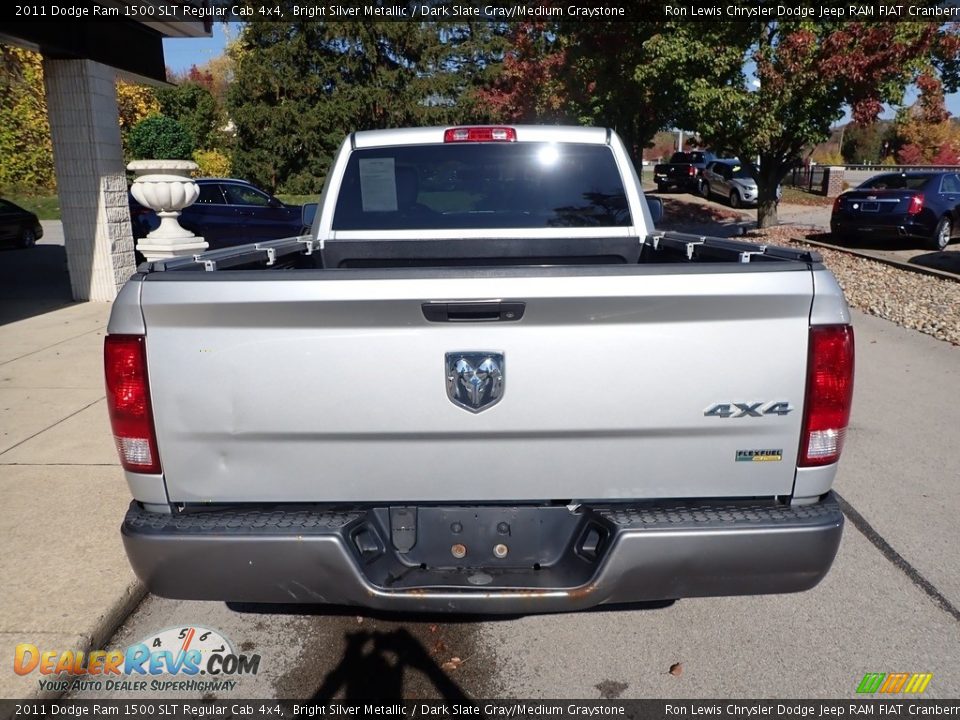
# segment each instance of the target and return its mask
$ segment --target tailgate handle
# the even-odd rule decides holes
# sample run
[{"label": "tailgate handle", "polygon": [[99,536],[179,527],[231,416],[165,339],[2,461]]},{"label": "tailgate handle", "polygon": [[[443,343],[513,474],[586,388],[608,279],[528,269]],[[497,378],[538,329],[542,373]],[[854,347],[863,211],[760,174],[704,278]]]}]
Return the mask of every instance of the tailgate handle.
[{"label": "tailgate handle", "polygon": [[525,303],[518,302],[482,301],[480,302],[434,303],[422,303],[423,316],[430,322],[515,322],[522,318],[525,308]]}]

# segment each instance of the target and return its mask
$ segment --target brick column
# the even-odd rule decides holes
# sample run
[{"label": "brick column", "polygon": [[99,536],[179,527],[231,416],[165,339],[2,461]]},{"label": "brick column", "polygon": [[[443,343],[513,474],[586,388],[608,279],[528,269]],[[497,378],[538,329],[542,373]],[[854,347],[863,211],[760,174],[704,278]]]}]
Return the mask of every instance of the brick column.
[{"label": "brick column", "polygon": [[827,198],[833,198],[838,196],[843,192],[844,174],[845,168],[837,166],[824,167],[823,190]]},{"label": "brick column", "polygon": [[135,270],[134,249],[118,117],[114,71],[105,65],[87,60],[64,60],[44,59],[44,72],[48,110],[67,259],[74,300],[113,300],[119,289]]}]

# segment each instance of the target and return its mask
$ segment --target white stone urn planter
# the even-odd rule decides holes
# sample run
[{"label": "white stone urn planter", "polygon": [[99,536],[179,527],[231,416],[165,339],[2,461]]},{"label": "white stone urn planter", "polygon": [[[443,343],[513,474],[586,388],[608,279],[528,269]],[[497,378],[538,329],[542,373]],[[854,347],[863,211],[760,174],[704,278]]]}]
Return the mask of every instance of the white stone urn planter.
[{"label": "white stone urn planter", "polygon": [[159,227],[137,242],[137,248],[148,261],[199,253],[209,248],[206,241],[180,226],[177,219],[182,210],[195,202],[199,194],[199,186],[191,179],[191,173],[199,167],[195,162],[184,160],[160,160],[146,159],[131,162],[127,167],[137,175],[130,189],[133,197],[142,205],[155,211],[160,219]]}]

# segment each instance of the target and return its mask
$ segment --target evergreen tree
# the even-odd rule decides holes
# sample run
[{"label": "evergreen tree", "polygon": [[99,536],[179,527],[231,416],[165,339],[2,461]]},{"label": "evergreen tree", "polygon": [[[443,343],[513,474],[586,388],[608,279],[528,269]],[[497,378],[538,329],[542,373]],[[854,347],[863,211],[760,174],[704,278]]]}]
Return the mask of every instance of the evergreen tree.
[{"label": "evergreen tree", "polygon": [[197,148],[212,149],[220,146],[220,129],[224,122],[223,117],[211,92],[206,88],[195,82],[183,82],[173,87],[157,90],[155,94],[162,114],[178,121],[190,134],[194,139]]},{"label": "evergreen tree", "polygon": [[892,134],[892,124],[884,121],[877,121],[864,124],[851,123],[845,128],[842,154],[846,162],[853,164],[869,163],[879,163],[882,159],[884,141],[889,141]]},{"label": "evergreen tree", "polygon": [[[245,27],[234,52],[235,74],[229,97],[229,113],[237,131],[237,147],[233,157],[235,173],[270,189],[293,193],[317,193],[336,149],[349,132],[359,130],[485,120],[485,113],[472,92],[492,70],[491,61],[497,59],[497,29],[481,23],[474,26],[437,23],[388,22],[310,22],[296,23],[250,23]],[[384,8],[407,3],[384,3]]]}]

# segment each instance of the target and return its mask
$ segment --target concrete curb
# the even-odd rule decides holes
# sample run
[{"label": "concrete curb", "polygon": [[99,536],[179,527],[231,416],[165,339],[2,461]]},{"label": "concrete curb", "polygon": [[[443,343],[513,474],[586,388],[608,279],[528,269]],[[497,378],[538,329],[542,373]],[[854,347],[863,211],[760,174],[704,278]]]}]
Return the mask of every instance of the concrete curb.
[{"label": "concrete curb", "polygon": [[[140,581],[136,580],[129,585],[115,603],[108,607],[89,632],[80,635],[83,639],[81,645],[75,648],[64,648],[80,650],[87,656],[91,651],[107,649],[106,645],[110,639],[136,609],[148,594],[146,588]],[[36,690],[25,699],[46,700],[56,700],[63,697],[67,692],[57,690],[41,691],[37,685]]]},{"label": "concrete curb", "polygon": [[119,597],[113,605],[109,606],[89,634],[89,643],[87,651],[105,649],[106,644],[125,621],[136,609],[148,593],[146,588],[138,579],[129,584],[124,593]]},{"label": "concrete curb", "polygon": [[[849,254],[871,260],[906,271],[937,277],[956,282],[960,282],[960,275],[936,269],[904,262],[863,251],[814,240],[804,239],[803,242],[811,245]],[[806,226],[787,224],[796,227],[806,228]],[[818,230],[821,228],[812,228]]]}]

